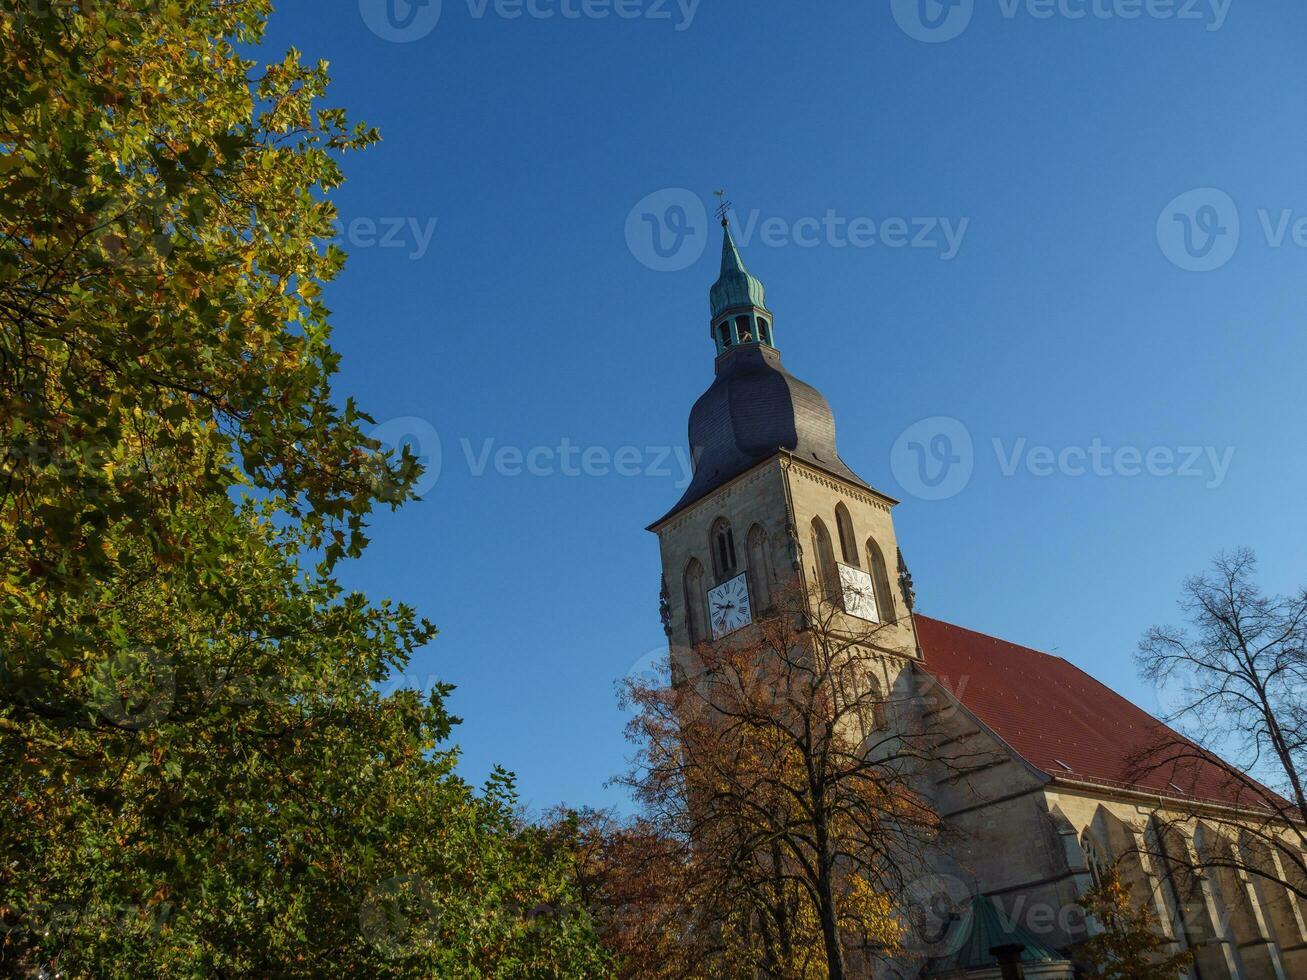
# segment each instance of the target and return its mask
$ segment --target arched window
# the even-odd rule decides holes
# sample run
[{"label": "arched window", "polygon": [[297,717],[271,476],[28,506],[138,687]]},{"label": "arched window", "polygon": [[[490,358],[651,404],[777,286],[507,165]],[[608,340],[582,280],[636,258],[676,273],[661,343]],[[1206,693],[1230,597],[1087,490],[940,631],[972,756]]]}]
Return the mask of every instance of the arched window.
[{"label": "arched window", "polygon": [[729,321],[724,321],[717,325],[717,337],[720,348],[723,350],[731,346],[732,341],[731,336],[731,329]]},{"label": "arched window", "polygon": [[1107,868],[1102,852],[1088,829],[1081,836],[1081,847],[1086,859],[1087,865],[1095,886],[1101,885]]},{"label": "arched window", "polygon": [[719,583],[735,574],[737,567],[736,549],[731,526],[724,518],[720,518],[713,524],[710,534],[710,544],[712,551],[715,581]]},{"label": "arched window", "polygon": [[759,336],[759,340],[768,346],[774,346],[772,338],[771,327],[769,322],[766,318],[758,317],[757,322]]},{"label": "arched window", "polygon": [[862,735],[865,742],[877,732],[885,728],[886,722],[886,700],[882,686],[879,680],[872,675],[866,678],[866,691],[862,699],[862,709],[859,714],[862,727]]},{"label": "arched window", "polygon": [[1236,930],[1241,931],[1253,913],[1249,906],[1247,888],[1240,875],[1236,873],[1242,862],[1234,854],[1230,838],[1203,821],[1195,828],[1193,840],[1197,862],[1203,869],[1209,894],[1223,914],[1215,926],[1228,939],[1243,939],[1236,935]]},{"label": "arched window", "polygon": [[696,644],[708,639],[706,601],[703,566],[697,559],[691,559],[686,568],[684,575],[684,597],[686,612],[686,620],[691,644]]},{"label": "arched window", "polygon": [[773,585],[769,538],[765,530],[758,524],[754,524],[749,531],[747,546],[748,550],[748,566],[753,605],[761,609],[770,608]]},{"label": "arched window", "polygon": [[836,508],[835,515],[842,557],[845,564],[856,567],[861,567],[851,517],[845,504],[841,501]]},{"label": "arched window", "polygon": [[839,596],[838,577],[831,540],[825,525],[820,518],[813,518],[811,526],[812,547],[816,578],[824,596],[829,600],[833,601]]},{"label": "arched window", "polygon": [[736,317],[736,331],[739,343],[752,343],[754,340],[751,323],[751,318],[746,315],[741,315]]},{"label": "arched window", "polygon": [[1172,935],[1182,948],[1191,948],[1196,940],[1202,939],[1190,935],[1190,922],[1181,896],[1186,892],[1178,878],[1180,870],[1172,860],[1172,848],[1179,849],[1175,840],[1167,840],[1175,834],[1163,830],[1155,816],[1149,818],[1145,828],[1145,844],[1155,873],[1160,882],[1163,903],[1171,919]]},{"label": "arched window", "polygon": [[878,609],[882,622],[889,623],[897,621],[896,609],[884,556],[874,539],[869,538],[866,543],[868,567],[871,576]]},{"label": "arched window", "polygon": [[834,672],[834,683],[840,716],[857,725],[858,738],[864,746],[886,727],[886,700],[880,679],[863,658],[852,657]]}]

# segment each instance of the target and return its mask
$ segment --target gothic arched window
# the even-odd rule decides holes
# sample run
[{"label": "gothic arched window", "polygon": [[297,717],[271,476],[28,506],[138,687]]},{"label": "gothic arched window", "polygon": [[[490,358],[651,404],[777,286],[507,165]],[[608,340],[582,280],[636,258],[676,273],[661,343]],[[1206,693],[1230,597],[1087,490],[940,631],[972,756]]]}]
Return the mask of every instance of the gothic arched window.
[{"label": "gothic arched window", "polygon": [[855,657],[846,662],[841,668],[835,671],[834,681],[840,715],[857,724],[858,737],[865,747],[875,734],[886,727],[886,700],[881,682],[866,660]]},{"label": "gothic arched window", "polygon": [[773,579],[771,571],[770,549],[768,535],[761,525],[754,523],[749,532],[747,545],[748,551],[748,566],[753,604],[762,610],[771,606],[771,595],[773,587]]},{"label": "gothic arched window", "polygon": [[864,741],[868,740],[877,732],[885,728],[886,722],[886,700],[880,680],[873,676],[868,676],[864,679],[865,691],[861,696],[859,719],[862,730],[861,734]]},{"label": "gothic arched window", "polygon": [[706,600],[703,566],[697,559],[691,559],[685,569],[683,581],[687,625],[691,644],[696,644],[708,639]]},{"label": "gothic arched window", "polygon": [[813,518],[811,526],[812,547],[816,578],[825,597],[833,601],[838,595],[838,577],[830,535],[820,518]]},{"label": "gothic arched window", "polygon": [[1107,866],[1104,861],[1102,852],[1088,829],[1086,829],[1081,839],[1081,847],[1086,859],[1087,865],[1095,886],[1101,885]]},{"label": "gothic arched window", "polygon": [[734,575],[737,567],[736,549],[731,525],[723,518],[719,518],[713,525],[710,534],[710,543],[712,551],[715,581],[720,582]]},{"label": "gothic arched window", "polygon": [[883,554],[874,539],[869,538],[866,543],[868,566],[872,579],[878,609],[882,622],[887,623],[896,622],[897,616],[887,568]]},{"label": "gothic arched window", "polygon": [[845,504],[840,501],[835,510],[837,528],[843,560],[845,564],[856,567],[861,567],[851,517]]},{"label": "gothic arched window", "polygon": [[[1244,863],[1234,855],[1231,839],[1205,822],[1200,822],[1195,828],[1193,838],[1194,854],[1205,875],[1210,893],[1221,908],[1232,910],[1247,897],[1238,875],[1231,872]],[[1233,930],[1228,924],[1225,928],[1226,936],[1233,937]]]},{"label": "gothic arched window", "polygon": [[1182,948],[1192,948],[1196,939],[1202,939],[1190,935],[1190,925],[1182,898],[1187,891],[1179,879],[1182,870],[1172,858],[1174,851],[1182,849],[1183,845],[1176,842],[1174,831],[1163,830],[1156,816],[1151,816],[1145,827],[1145,843],[1155,875],[1160,880],[1163,903],[1170,917],[1173,937]]}]

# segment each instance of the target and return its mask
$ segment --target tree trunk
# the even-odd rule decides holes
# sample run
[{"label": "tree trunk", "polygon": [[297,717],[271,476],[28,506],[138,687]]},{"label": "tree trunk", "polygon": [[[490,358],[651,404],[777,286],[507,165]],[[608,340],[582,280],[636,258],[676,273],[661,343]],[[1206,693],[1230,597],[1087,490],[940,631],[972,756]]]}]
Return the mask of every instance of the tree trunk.
[{"label": "tree trunk", "polygon": [[1291,785],[1299,816],[1307,821],[1307,800],[1297,767],[1288,746],[1274,709],[1262,688],[1259,684],[1257,689],[1262,711],[1272,743],[1274,751]]},{"label": "tree trunk", "polygon": [[783,858],[779,843],[773,841],[772,845],[774,909],[774,913],[778,934],[781,962],[788,964],[793,961],[793,948],[788,909],[784,889],[782,884],[784,871]]},{"label": "tree trunk", "polygon": [[820,918],[830,980],[845,980],[845,970],[838,926],[837,911],[833,891],[832,871],[828,831],[825,816],[818,805],[814,823],[814,835],[818,850],[816,857],[818,872],[818,910]]}]

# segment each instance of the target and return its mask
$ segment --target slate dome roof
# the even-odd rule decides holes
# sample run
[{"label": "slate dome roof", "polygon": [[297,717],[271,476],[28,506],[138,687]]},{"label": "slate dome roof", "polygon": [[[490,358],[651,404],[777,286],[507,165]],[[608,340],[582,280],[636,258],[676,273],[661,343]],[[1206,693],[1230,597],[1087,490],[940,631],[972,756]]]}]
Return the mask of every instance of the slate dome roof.
[{"label": "slate dome roof", "polygon": [[[836,449],[834,414],[825,398],[815,389],[786,371],[769,329],[752,341],[719,342],[715,381],[693,406],[689,420],[689,444],[695,466],[692,480],[679,502],[651,529],[729,481],[779,453],[786,453],[858,486],[870,489],[841,459]],[[727,223],[723,220],[723,250],[720,276],[709,292],[713,320],[730,309],[746,309],[773,319],[766,307],[763,283],[746,270]]]},{"label": "slate dome roof", "polygon": [[734,348],[718,359],[716,380],[694,405],[689,418],[689,445],[696,461],[693,478],[683,497],[663,519],[670,517],[752,467],[782,451],[864,488],[868,486],[841,459],[836,448],[834,415],[827,401],[816,389],[793,376],[784,368],[778,351],[760,344]]}]

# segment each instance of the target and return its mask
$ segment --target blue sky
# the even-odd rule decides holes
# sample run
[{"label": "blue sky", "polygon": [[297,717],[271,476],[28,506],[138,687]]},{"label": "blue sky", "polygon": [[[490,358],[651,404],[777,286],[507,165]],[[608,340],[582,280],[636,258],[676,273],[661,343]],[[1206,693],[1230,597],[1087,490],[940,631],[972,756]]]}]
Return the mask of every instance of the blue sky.
[{"label": "blue sky", "polygon": [[350,181],[337,197],[350,264],[328,294],[344,365],[337,386],[439,465],[425,500],[374,522],[372,548],[343,575],[348,585],[415,603],[443,632],[412,664],[411,679],[453,681],[466,776],[478,782],[496,762],[516,771],[528,805],[621,803],[621,792],[603,787],[628,756],[613,682],[665,644],[658,617],[659,556],[647,525],[680,497],[687,411],[713,375],[706,291],[716,275],[719,232],[698,213],[727,188],[747,264],[766,284],[786,365],[832,401],[844,459],[871,484],[902,500],[895,519],[925,613],[1062,655],[1151,709],[1157,697],[1137,680],[1130,654],[1147,626],[1172,619],[1180,582],[1224,547],[1255,547],[1270,589],[1304,585],[1304,398],[1307,220],[1307,76],[1300,70],[1307,11],[1298,0],[982,0],[949,7],[913,0],[779,4],[693,0],[452,0],[418,9],[385,0],[282,0],[272,22],[268,54],[292,45],[332,64],[333,101],[382,130],[382,145],[345,161]]}]

